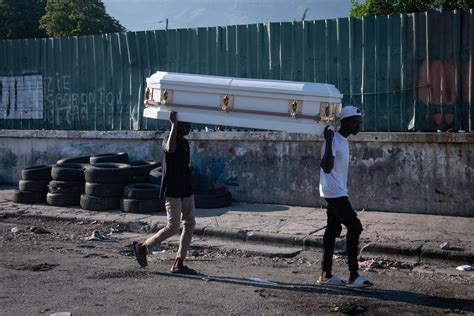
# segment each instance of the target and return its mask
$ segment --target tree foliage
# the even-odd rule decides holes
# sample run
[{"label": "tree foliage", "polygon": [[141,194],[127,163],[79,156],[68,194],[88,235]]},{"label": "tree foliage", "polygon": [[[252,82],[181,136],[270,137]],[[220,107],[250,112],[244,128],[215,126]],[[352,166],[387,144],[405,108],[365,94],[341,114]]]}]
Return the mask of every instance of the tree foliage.
[{"label": "tree foliage", "polygon": [[39,28],[39,22],[44,13],[45,4],[46,0],[0,0],[0,39],[11,39],[26,38],[43,37],[46,35],[44,31]]},{"label": "tree foliage", "polygon": [[357,0],[351,0],[353,6],[350,13],[350,17],[359,17],[380,15],[404,14],[408,13],[430,11],[437,11],[464,10],[468,10],[474,8],[474,0],[368,0],[362,3]]},{"label": "tree foliage", "polygon": [[101,0],[47,0],[44,16],[40,19],[40,28],[46,31],[48,36],[67,36],[86,35],[119,32],[126,30],[118,21],[106,13],[105,6]]}]

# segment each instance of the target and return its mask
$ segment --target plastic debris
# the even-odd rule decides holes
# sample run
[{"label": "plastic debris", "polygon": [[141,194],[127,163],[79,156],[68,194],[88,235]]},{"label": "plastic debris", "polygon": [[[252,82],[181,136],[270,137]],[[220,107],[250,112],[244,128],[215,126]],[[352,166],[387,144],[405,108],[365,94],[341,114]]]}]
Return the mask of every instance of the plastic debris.
[{"label": "plastic debris", "polygon": [[451,246],[449,242],[446,242],[442,243],[439,247],[441,248],[439,249],[448,250],[452,247]]},{"label": "plastic debris", "polygon": [[374,264],[375,260],[373,259],[369,259],[371,260],[362,261],[364,262],[359,262],[359,268],[363,269],[367,269],[371,268]]},{"label": "plastic debris", "polygon": [[20,229],[17,227],[13,227],[11,230],[11,232],[15,234],[20,232]]},{"label": "plastic debris", "polygon": [[108,239],[99,232],[100,231],[94,230],[90,236],[85,239],[88,241],[107,241]]},{"label": "plastic debris", "polygon": [[152,251],[152,253],[153,255],[162,254],[166,253],[166,249],[164,249],[162,250],[156,251]]},{"label": "plastic debris", "polygon": [[279,284],[265,279],[259,278],[246,278],[249,280],[260,284],[269,285],[277,286]]},{"label": "plastic debris", "polygon": [[455,268],[460,271],[471,271],[473,270],[472,267],[473,266],[467,265],[462,265]]},{"label": "plastic debris", "polygon": [[40,227],[33,226],[35,227],[29,227],[30,232],[37,234],[51,234],[51,232],[47,230]]},{"label": "plastic debris", "polygon": [[110,230],[109,234],[117,233],[121,233],[125,231],[125,227],[121,226],[123,225],[118,224],[114,227],[110,228]]},{"label": "plastic debris", "polygon": [[464,248],[462,247],[449,245],[451,244],[449,242],[445,242],[440,245],[440,249],[445,250],[460,251],[464,251]]},{"label": "plastic debris", "polygon": [[370,259],[358,263],[360,268],[366,270],[364,271],[369,271],[373,269],[412,269],[414,268],[416,264],[402,262],[397,260],[385,259]]}]

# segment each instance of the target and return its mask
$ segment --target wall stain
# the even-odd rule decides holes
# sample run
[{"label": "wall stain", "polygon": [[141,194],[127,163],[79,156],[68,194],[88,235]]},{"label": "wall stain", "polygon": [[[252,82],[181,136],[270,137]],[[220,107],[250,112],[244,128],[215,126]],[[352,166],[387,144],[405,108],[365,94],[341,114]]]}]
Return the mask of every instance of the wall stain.
[{"label": "wall stain", "polygon": [[18,162],[18,158],[12,151],[8,149],[4,149],[4,151],[0,156],[0,168],[5,169],[11,169],[17,166]]}]

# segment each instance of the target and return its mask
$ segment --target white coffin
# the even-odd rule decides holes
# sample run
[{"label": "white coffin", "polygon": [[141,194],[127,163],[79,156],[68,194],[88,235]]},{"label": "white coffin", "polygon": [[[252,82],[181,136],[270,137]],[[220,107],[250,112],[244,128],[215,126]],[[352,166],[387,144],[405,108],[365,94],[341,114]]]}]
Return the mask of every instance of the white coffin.
[{"label": "white coffin", "polygon": [[145,94],[145,101],[144,117],[158,119],[168,120],[171,111],[178,111],[178,120],[205,124],[222,125],[312,134],[322,134],[326,125],[336,123],[341,109],[341,94],[334,86],[329,84],[285,81],[248,79],[199,75],[163,72],[157,72],[147,79],[147,86]]}]

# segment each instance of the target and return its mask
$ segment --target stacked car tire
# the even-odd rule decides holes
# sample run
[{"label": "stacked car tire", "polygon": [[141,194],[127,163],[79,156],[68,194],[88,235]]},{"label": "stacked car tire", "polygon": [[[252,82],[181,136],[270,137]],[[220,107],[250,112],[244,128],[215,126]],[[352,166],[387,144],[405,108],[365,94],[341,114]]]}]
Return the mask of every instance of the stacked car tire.
[{"label": "stacked car tire", "polygon": [[128,185],[124,188],[123,195],[121,202],[121,211],[128,213],[152,213],[166,210],[165,209],[165,203],[164,199],[160,199],[160,185],[152,183],[137,183]]},{"label": "stacked car tire", "polygon": [[80,204],[83,209],[97,211],[101,211],[119,209],[120,205],[120,201],[124,187],[132,180],[133,176],[132,168],[128,163],[128,155],[125,153],[117,154],[104,154],[90,157],[90,165],[86,167],[84,171],[85,175],[85,193],[81,195]]},{"label": "stacked car tire", "polygon": [[131,161],[130,164],[132,167],[133,176],[132,183],[149,183],[150,181],[150,172],[153,170],[157,168],[161,168],[161,163],[159,162],[153,161],[135,160],[137,161]]},{"label": "stacked car tire", "polygon": [[164,199],[160,199],[160,188],[162,176],[162,170],[161,163],[155,161],[139,160],[129,162],[128,154],[123,152],[62,159],[52,166],[38,166],[22,169],[22,178],[19,184],[19,189],[14,192],[13,201],[20,203],[26,203],[30,204],[46,201],[49,205],[58,206],[72,206],[80,204],[83,209],[97,211],[113,210],[121,208],[124,212],[135,213],[152,213],[166,210]]},{"label": "stacked car tire", "polygon": [[160,166],[150,171],[148,176],[150,184],[151,183],[161,185],[162,177],[162,167]]},{"label": "stacked car tire", "polygon": [[51,178],[54,179],[48,183],[49,191],[46,198],[49,205],[58,206],[70,206],[79,205],[80,197],[84,190],[84,185],[85,181],[84,170],[88,163],[74,163],[62,160],[51,168]]},{"label": "stacked car tire", "polygon": [[42,166],[35,166],[23,169],[21,172],[21,179],[19,182],[19,190],[15,190],[13,193],[12,200],[17,203],[30,204],[34,204],[44,202],[46,195],[48,191],[48,183],[51,178],[51,166],[40,165]]},{"label": "stacked car tire", "polygon": [[91,156],[89,160],[90,164],[95,165],[93,164],[102,163],[123,163],[128,164],[129,162],[129,158],[127,153],[123,152],[119,153],[109,153]]}]

